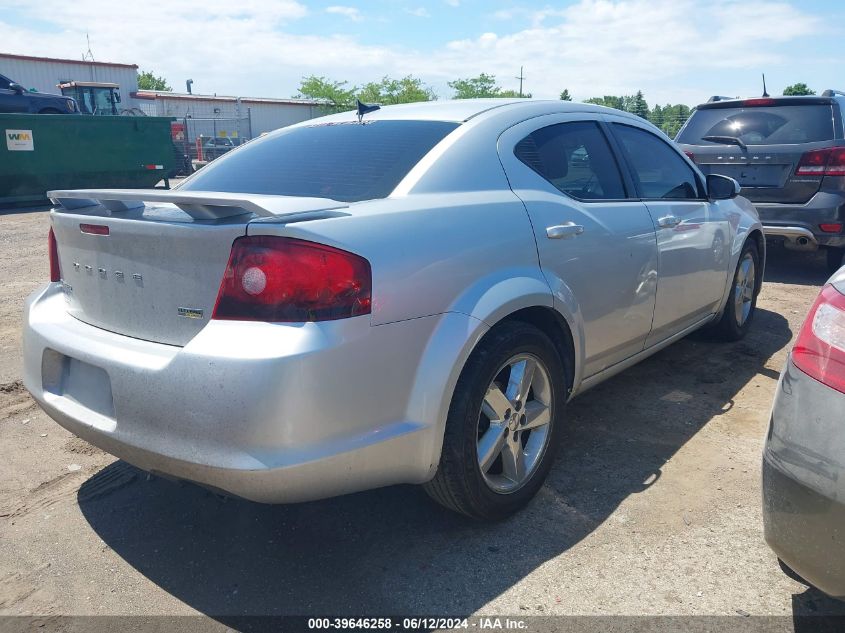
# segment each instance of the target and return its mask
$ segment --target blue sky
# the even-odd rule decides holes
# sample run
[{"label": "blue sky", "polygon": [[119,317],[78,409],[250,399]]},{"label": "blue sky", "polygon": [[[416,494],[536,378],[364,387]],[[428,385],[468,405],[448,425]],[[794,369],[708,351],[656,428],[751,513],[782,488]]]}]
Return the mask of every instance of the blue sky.
[{"label": "blue sky", "polygon": [[492,73],[505,88],[517,88],[519,68],[525,66],[525,89],[538,97],[555,97],[567,87],[577,100],[605,94],[628,94],[642,88],[649,102],[695,104],[714,94],[751,96],[760,92],[760,73],[765,71],[771,93],[779,93],[785,85],[802,80],[819,91],[831,86],[845,89],[845,78],[839,69],[845,48],[845,3],[834,0],[575,0],[552,2],[434,0],[427,2],[408,0],[333,0],[314,2],[291,0],[152,0],[123,4],[93,0],[0,0],[0,52],[78,58],[86,49],[85,34],[89,33],[96,60],[135,63],[166,77],[177,90],[191,77],[196,92],[253,96],[292,96],[302,75],[317,74],[359,85],[385,76],[418,75],[444,99],[450,96],[449,79]]}]

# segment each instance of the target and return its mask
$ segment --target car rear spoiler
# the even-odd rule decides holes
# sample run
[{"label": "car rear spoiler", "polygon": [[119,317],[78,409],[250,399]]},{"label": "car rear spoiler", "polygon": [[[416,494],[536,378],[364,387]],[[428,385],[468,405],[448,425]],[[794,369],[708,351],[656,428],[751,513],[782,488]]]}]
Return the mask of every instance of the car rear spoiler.
[{"label": "car rear spoiler", "polygon": [[[172,203],[196,220],[213,220],[245,214],[254,214],[259,217],[274,218],[317,213],[349,207],[346,203],[324,198],[264,195],[218,192],[140,189],[83,189],[79,190],[51,190],[46,194],[54,204],[68,210],[72,210],[101,205],[115,214],[144,207],[146,203]],[[319,214],[325,217],[347,214],[341,213]]]}]

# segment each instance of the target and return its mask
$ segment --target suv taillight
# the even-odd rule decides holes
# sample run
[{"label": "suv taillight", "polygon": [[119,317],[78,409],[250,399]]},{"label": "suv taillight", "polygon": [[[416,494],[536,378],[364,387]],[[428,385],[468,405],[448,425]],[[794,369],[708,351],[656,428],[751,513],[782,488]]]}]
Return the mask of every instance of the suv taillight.
[{"label": "suv taillight", "polygon": [[51,228],[48,235],[49,262],[50,264],[50,274],[51,282],[57,282],[61,280],[61,276],[58,253],[57,244],[53,229]]},{"label": "suv taillight", "polygon": [[360,256],[329,246],[291,238],[272,236],[248,236],[235,239],[219,292],[212,318],[226,320],[248,320],[278,322],[300,322],[333,320],[368,314],[371,310],[371,271],[369,262]]},{"label": "suv taillight", "polygon": [[793,363],[803,372],[826,385],[845,394],[845,296],[832,285],[825,285],[804,322],[792,352]]},{"label": "suv taillight", "polygon": [[845,176],[845,147],[838,147],[834,148],[826,148],[814,150],[807,152],[803,155],[795,171],[795,175],[812,176]]}]

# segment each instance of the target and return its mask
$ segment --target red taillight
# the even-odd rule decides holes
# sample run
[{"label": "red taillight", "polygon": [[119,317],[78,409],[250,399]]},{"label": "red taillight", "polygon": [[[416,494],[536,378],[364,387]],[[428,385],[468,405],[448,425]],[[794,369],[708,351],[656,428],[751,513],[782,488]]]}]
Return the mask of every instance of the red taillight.
[{"label": "red taillight", "polygon": [[48,235],[49,258],[51,282],[57,282],[61,280],[61,276],[58,253],[57,244],[54,233],[52,228],[51,228]]},{"label": "red taillight", "polygon": [[807,152],[803,155],[795,171],[795,175],[814,176],[845,176],[845,147],[838,147],[834,148],[826,148],[814,150]]},{"label": "red taillight", "polygon": [[296,239],[274,236],[246,236],[235,240],[219,292],[212,318],[230,320],[250,320],[276,322],[299,322],[333,320],[367,314],[371,312],[371,272],[369,262],[360,256],[328,246]]},{"label": "red taillight", "polygon": [[792,353],[793,363],[806,374],[832,388],[845,393],[845,296],[830,285],[825,285],[804,322]]},{"label": "red taillight", "polygon": [[823,223],[819,225],[821,231],[827,233],[838,233],[842,231],[843,225],[842,223]]},{"label": "red taillight", "polygon": [[693,152],[684,150],[684,154],[692,161],[695,162],[695,156]]}]

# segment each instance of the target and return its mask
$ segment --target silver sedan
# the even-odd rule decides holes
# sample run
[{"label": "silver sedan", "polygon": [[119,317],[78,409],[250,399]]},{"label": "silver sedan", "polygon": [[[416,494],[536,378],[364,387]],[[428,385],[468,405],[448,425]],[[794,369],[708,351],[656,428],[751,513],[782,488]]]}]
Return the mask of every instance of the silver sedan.
[{"label": "silver sedan", "polygon": [[262,502],[295,502],[399,483],[423,484],[432,497],[449,508],[479,518],[498,518],[519,509],[538,491],[553,463],[569,399],[702,326],[735,341],[751,327],[766,249],[758,216],[731,178],[703,175],[662,133],[639,117],[601,107],[556,101],[469,100],[406,105],[335,115],[284,128],[226,154],[171,191],[94,190],[52,191],[51,282],[28,298],[25,325],[25,384],[45,411],[65,428],[136,466]]}]

